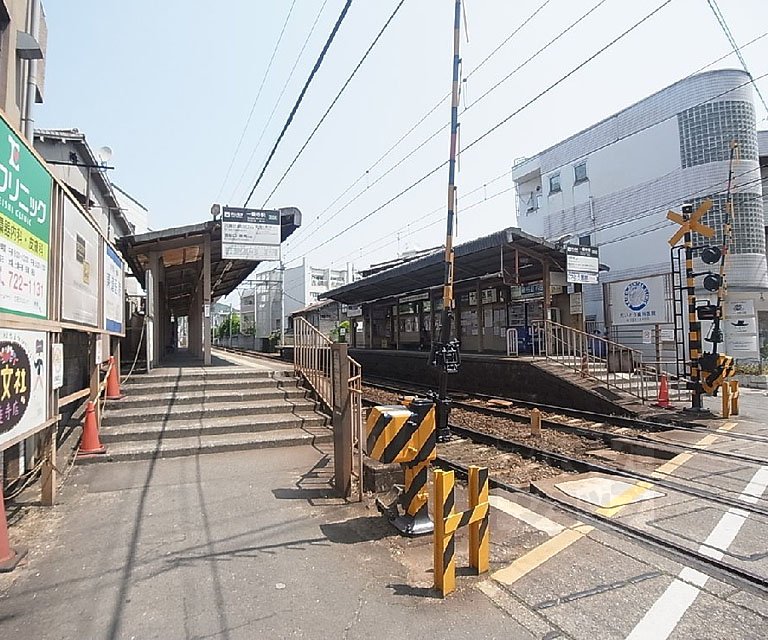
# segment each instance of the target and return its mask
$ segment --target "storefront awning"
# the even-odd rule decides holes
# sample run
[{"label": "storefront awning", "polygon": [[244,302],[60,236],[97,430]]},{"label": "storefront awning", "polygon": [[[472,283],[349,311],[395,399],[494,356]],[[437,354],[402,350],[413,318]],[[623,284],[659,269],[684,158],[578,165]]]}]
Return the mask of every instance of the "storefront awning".
[{"label": "storefront awning", "polygon": [[[563,250],[553,244],[526,233],[517,228],[508,228],[487,236],[458,245],[454,249],[455,281],[459,281],[497,275],[510,284],[521,284],[543,280],[543,264],[548,264],[552,272],[566,272],[566,256]],[[444,278],[444,250],[438,250],[433,254],[417,259],[324,293],[319,297],[336,300],[345,304],[354,305],[441,286]]]}]

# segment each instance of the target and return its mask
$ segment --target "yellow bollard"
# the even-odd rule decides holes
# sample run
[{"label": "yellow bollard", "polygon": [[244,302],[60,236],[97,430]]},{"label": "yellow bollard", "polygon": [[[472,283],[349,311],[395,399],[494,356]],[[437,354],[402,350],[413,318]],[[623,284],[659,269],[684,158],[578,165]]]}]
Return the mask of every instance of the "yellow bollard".
[{"label": "yellow bollard", "polygon": [[454,512],[455,497],[454,490],[454,471],[435,470],[434,477],[435,502],[434,507],[434,586],[443,596],[455,590],[455,549],[453,532],[446,534],[446,521]]},{"label": "yellow bollard", "polygon": [[[469,524],[469,561],[470,567],[475,568],[478,574],[488,571],[490,554],[490,535],[489,518],[485,517],[481,520],[476,521]],[[489,502],[489,490],[488,469],[472,466],[469,470],[469,503],[470,511],[474,511],[476,507]]]},{"label": "yellow bollard", "polygon": [[541,412],[537,407],[531,410],[530,418],[531,432],[531,436],[537,437],[541,435]]},{"label": "yellow bollard", "polygon": [[730,417],[731,413],[731,388],[729,383],[726,381],[721,385],[722,397],[722,417],[726,419]]},{"label": "yellow bollard", "polygon": [[738,380],[733,380],[729,382],[730,387],[731,403],[731,415],[735,416],[739,415],[739,401],[740,393],[739,384]]}]

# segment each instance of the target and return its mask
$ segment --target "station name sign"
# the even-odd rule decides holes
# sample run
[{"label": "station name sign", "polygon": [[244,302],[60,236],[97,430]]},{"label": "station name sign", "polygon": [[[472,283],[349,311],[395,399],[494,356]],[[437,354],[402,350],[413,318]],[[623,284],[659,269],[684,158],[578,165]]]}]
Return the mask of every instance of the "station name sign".
[{"label": "station name sign", "polygon": [[280,212],[275,210],[263,210],[228,207],[224,207],[222,211],[222,257],[226,259],[234,259],[254,261],[280,261],[281,226]]},{"label": "station name sign", "polygon": [[576,245],[567,245],[566,254],[567,282],[577,284],[598,284],[599,260],[599,247]]}]

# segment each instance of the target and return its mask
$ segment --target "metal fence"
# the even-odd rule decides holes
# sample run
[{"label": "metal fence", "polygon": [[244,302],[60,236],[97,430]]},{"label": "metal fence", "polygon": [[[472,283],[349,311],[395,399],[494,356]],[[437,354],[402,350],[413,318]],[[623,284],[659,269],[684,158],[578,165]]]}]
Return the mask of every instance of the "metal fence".
[{"label": "metal fence", "polygon": [[643,401],[648,400],[648,378],[657,378],[657,373],[644,366],[642,352],[605,338],[547,320],[533,322],[533,356],[545,358],[563,365],[585,377],[599,382],[610,388],[616,389],[634,396]]},{"label": "metal fence", "polygon": [[[347,375],[338,376],[347,381],[345,390],[339,389],[339,381],[334,381],[334,370],[332,358],[333,343],[306,320],[302,318],[294,318],[294,371],[314,392],[330,413],[334,415],[333,430],[351,428],[351,447],[344,451],[334,451],[334,455],[350,456],[352,474],[357,480],[357,498],[362,501],[363,437],[364,418],[362,406],[362,369],[360,364],[351,357],[346,356]],[[339,404],[339,397],[334,404],[334,387],[338,394],[348,398],[348,408],[349,424],[345,424],[346,420],[337,419],[337,413],[334,406]],[[334,437],[335,444],[340,440]]]}]

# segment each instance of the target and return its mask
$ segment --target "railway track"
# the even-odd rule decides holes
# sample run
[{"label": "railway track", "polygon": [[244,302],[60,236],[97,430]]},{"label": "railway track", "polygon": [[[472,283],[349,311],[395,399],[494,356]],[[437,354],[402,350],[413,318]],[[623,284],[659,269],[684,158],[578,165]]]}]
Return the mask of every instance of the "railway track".
[{"label": "railway track", "polygon": [[[465,478],[469,464],[481,464],[489,468],[492,486],[513,493],[525,495],[549,507],[555,506],[583,522],[616,532],[637,541],[686,565],[701,570],[738,588],[745,588],[765,596],[768,592],[768,577],[757,574],[724,559],[716,559],[698,550],[699,542],[694,541],[696,548],[692,548],[660,534],[602,515],[547,494],[532,493],[530,486],[520,486],[525,474],[514,482],[505,481],[506,466],[516,463],[508,457],[510,453],[524,460],[533,460],[541,465],[530,479],[534,480],[553,476],[565,472],[593,472],[646,483],[656,488],[683,495],[730,510],[735,509],[768,520],[768,508],[747,503],[720,489],[715,492],[655,474],[603,464],[561,451],[552,450],[513,438],[503,437],[484,429],[472,428],[455,423],[456,415],[463,411],[474,411],[490,417],[508,420],[518,425],[528,422],[529,416],[502,409],[483,407],[464,402],[453,403],[460,410],[452,413],[451,430],[460,440],[442,445],[438,448],[437,466],[456,471],[460,477]],[[599,440],[603,442],[614,437],[626,437],[626,426],[619,432],[608,429],[591,429],[583,425],[570,425],[554,420],[551,416],[542,421],[542,431],[550,429],[589,441]],[[719,457],[759,464],[768,463],[763,459],[725,454]],[[381,404],[381,399],[366,398],[366,404]],[[679,449],[690,451],[694,449],[683,445]],[[395,394],[395,389],[387,386],[387,392]],[[696,453],[718,453],[695,449]],[[703,485],[713,490],[711,485]]]},{"label": "railway track", "polygon": [[[597,514],[551,495],[532,493],[529,486],[521,486],[519,477],[512,482],[505,479],[505,466],[510,467],[510,456],[537,464],[537,477],[548,477],[567,472],[596,472],[640,481],[730,509],[736,508],[759,517],[768,517],[768,509],[734,499],[723,493],[717,493],[635,470],[615,467],[579,457],[565,450],[556,450],[558,446],[547,448],[463,425],[451,424],[451,430],[462,439],[442,447],[436,465],[456,472],[459,477],[466,478],[468,465],[480,463],[489,467],[491,486],[511,493],[524,495],[546,507],[555,507],[585,523],[619,534],[685,565],[704,572],[737,588],[748,590],[765,598],[768,594],[768,578],[752,572],[725,559],[718,559],[658,534],[615,519]],[[543,431],[557,434],[583,446],[582,453],[589,451],[588,443],[598,442],[608,444],[616,437],[646,442],[647,432],[659,433],[671,429],[685,429],[710,434],[713,430],[694,425],[671,424],[604,415],[550,406],[541,406]],[[531,404],[514,401],[511,407],[492,407],[474,402],[454,402],[453,418],[471,413],[514,424],[518,430],[529,421]],[[673,448],[718,457],[751,464],[768,464],[767,460],[723,452],[714,452],[675,443],[664,444]],[[383,383],[366,381],[366,386],[393,394],[390,403],[407,391]],[[386,403],[385,398],[363,398],[366,405]],[[246,350],[224,348],[223,350],[258,357]],[[744,437],[739,439],[768,443],[763,437]],[[486,401],[503,399],[474,395],[477,399]],[[557,419],[565,415],[579,423]],[[749,435],[722,433],[724,437]],[[409,384],[411,393],[419,387]],[[462,449],[461,455],[453,455],[457,449]],[[496,463],[493,456],[501,458]]]}]

